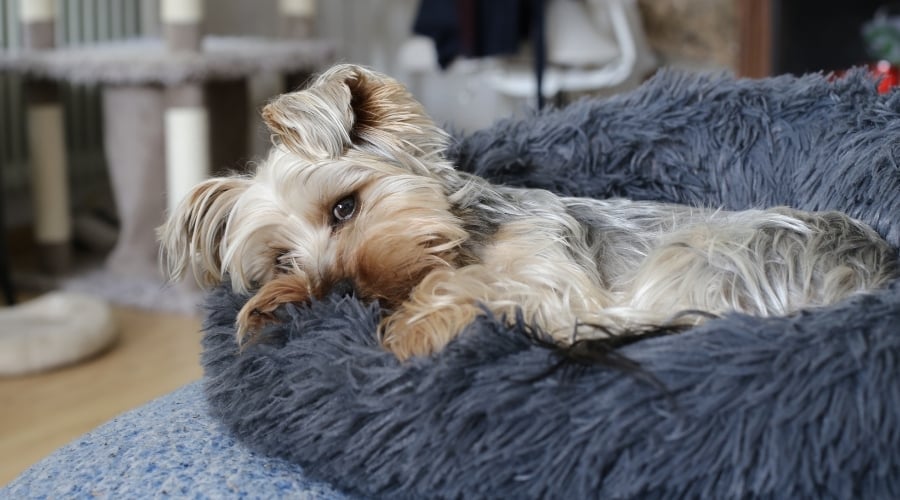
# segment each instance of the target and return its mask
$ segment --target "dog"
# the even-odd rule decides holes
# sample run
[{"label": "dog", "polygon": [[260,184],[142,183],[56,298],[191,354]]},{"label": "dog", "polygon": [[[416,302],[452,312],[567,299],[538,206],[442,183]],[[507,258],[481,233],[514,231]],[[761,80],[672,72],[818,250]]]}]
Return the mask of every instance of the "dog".
[{"label": "dog", "polygon": [[273,136],[273,149],[253,174],[209,179],[194,187],[159,230],[164,267],[173,280],[190,272],[206,288],[230,279],[233,290],[251,295],[236,319],[238,345],[243,345],[276,318],[275,311],[285,303],[304,303],[336,293],[379,303],[384,313],[377,332],[382,345],[402,360],[438,352],[479,315],[492,314],[509,322],[524,320],[563,347],[584,338],[639,334],[652,325],[691,326],[729,311],[765,316],[785,316],[805,308],[828,305],[852,295],[879,288],[898,275],[897,253],[871,228],[838,212],[808,213],[784,207],[736,212],[647,201],[561,197],[547,191],[500,186],[456,169],[444,156],[451,137],[434,123],[402,84],[386,76],[357,65],[338,65],[320,75],[306,89],[278,96],[261,113]]}]

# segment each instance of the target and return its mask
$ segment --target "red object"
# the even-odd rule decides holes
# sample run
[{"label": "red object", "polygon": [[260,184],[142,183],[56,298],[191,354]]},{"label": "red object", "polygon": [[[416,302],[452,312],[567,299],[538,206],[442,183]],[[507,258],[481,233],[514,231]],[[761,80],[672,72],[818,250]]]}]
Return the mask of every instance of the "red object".
[{"label": "red object", "polygon": [[900,68],[891,64],[890,62],[882,60],[874,64],[869,64],[869,69],[873,76],[879,79],[878,91],[883,94],[888,92],[894,87],[900,84]]},{"label": "red object", "polygon": [[[876,63],[872,63],[867,66],[870,74],[879,82],[877,89],[879,93],[884,94],[888,92],[893,88],[900,85],[900,68],[887,61],[883,60]],[[846,71],[835,71],[828,76],[831,81],[842,78],[846,75]]]}]

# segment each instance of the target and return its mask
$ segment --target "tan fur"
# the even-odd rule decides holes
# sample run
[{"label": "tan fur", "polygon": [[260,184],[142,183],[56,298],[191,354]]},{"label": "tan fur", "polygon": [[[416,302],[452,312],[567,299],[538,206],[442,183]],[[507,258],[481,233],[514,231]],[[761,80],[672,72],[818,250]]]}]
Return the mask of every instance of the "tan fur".
[{"label": "tan fur", "polygon": [[281,96],[266,107],[263,114],[274,135],[275,147],[253,176],[212,179],[195,187],[160,230],[169,275],[177,278],[189,270],[207,287],[229,277],[236,291],[252,294],[236,319],[240,344],[253,337],[283,303],[305,303],[349,282],[358,298],[379,301],[385,313],[378,331],[384,346],[402,359],[439,351],[485,310],[513,322],[519,316],[565,345],[581,337],[638,332],[651,325],[694,324],[706,316],[684,316],[683,311],[698,310],[713,314],[736,311],[759,315],[785,315],[806,307],[825,305],[883,285],[898,274],[897,253],[866,226],[839,213],[807,213],[785,208],[731,212],[648,202],[563,198],[545,191],[496,187],[477,177],[458,172],[442,157],[448,140],[399,82],[357,66],[343,65],[326,72],[307,89]]}]

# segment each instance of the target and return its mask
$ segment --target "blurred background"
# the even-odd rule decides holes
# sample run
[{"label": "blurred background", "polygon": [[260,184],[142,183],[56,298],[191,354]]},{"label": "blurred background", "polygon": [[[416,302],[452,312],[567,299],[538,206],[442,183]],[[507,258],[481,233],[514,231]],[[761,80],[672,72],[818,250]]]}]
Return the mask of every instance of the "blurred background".
[{"label": "blurred background", "polygon": [[602,98],[632,89],[661,69],[728,73],[751,78],[818,71],[840,73],[856,65],[868,68],[886,91],[897,81],[895,63],[900,62],[900,18],[894,5],[874,0],[499,0],[104,0],[0,0],[0,271],[4,305],[0,306],[0,485],[63,444],[112,417],[200,377],[201,293],[189,283],[165,283],[158,270],[154,228],[191,184],[216,173],[244,170],[265,153],[270,140],[257,115],[271,97],[297,87],[313,74],[341,61],[363,64],[403,81],[439,124],[460,135],[509,117],[524,117],[537,107],[557,107],[585,96]]}]

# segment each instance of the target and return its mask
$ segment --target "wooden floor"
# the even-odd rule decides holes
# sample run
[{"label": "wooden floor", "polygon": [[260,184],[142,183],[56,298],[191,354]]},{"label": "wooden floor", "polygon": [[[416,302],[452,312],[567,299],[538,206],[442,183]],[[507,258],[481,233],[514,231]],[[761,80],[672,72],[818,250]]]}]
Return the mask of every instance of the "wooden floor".
[{"label": "wooden floor", "polygon": [[82,363],[41,374],[15,378],[0,378],[0,485],[6,484],[29,466],[61,446],[115,416],[165,394],[202,376],[199,362],[200,344],[200,318],[196,317],[154,313],[117,307],[116,316],[120,330],[119,341],[106,352]]}]

